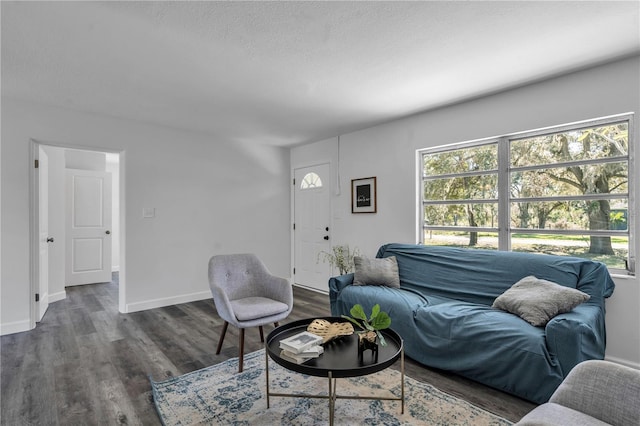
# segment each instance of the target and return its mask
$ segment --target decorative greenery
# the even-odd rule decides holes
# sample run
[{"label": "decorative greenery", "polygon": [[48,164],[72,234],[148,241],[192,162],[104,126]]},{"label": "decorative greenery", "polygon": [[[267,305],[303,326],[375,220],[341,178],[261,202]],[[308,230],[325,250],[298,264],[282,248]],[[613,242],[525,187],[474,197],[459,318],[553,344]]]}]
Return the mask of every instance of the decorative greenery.
[{"label": "decorative greenery", "polygon": [[356,247],[351,251],[348,245],[332,246],[332,254],[322,250],[318,255],[318,261],[322,258],[324,262],[328,262],[332,267],[336,267],[339,271],[340,275],[346,274],[352,272],[354,269],[354,257],[359,255],[359,251]]},{"label": "decorative greenery", "polygon": [[360,304],[355,304],[350,311],[351,317],[344,315],[341,316],[353,323],[363,330],[376,332],[381,346],[386,346],[386,342],[380,330],[389,328],[391,324],[391,319],[387,313],[382,311],[379,304],[373,305],[371,314],[368,318]]}]

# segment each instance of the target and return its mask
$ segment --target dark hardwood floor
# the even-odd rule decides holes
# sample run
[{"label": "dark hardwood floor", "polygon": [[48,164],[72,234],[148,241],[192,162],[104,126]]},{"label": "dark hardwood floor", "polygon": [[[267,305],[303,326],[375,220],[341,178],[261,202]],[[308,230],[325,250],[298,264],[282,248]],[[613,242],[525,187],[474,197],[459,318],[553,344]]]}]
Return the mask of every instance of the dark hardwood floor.
[{"label": "dark hardwood floor", "polygon": [[[113,425],[117,424],[154,425],[160,424],[152,402],[149,377],[159,380],[193,371],[237,356],[238,333],[235,328],[229,327],[221,355],[214,354],[222,322],[216,314],[212,299],[129,314],[120,314],[117,309],[118,287],[116,278],[115,282],[67,288],[67,299],[51,304],[42,322],[32,331],[0,337],[1,367],[0,421],[1,425]],[[427,368],[407,359],[406,374],[515,422],[533,408],[534,404],[449,373]],[[328,296],[296,287],[294,291],[295,306],[291,315],[286,322],[309,317],[329,315]],[[246,353],[262,348],[257,329],[246,330]]]}]

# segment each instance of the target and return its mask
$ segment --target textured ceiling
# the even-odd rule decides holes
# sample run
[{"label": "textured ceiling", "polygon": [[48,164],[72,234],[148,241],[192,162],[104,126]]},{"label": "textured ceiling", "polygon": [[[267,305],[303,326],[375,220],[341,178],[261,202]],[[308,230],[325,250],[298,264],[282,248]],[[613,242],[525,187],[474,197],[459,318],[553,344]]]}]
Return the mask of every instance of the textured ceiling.
[{"label": "textured ceiling", "polygon": [[212,135],[212,140],[244,141],[285,146],[331,137],[410,114],[469,99],[623,57],[640,53],[640,1],[612,2],[504,2],[162,2],[1,2],[2,95],[70,108],[180,128]]}]

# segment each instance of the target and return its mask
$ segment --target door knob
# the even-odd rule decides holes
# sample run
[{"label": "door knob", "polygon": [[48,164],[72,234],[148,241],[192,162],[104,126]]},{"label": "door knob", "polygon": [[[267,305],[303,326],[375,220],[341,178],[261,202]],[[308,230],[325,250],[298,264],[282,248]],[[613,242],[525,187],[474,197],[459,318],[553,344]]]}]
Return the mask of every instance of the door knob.
[{"label": "door knob", "polygon": [[108,235],[111,233],[110,230],[106,230],[106,232],[104,232]]},{"label": "door knob", "polygon": [[48,237],[46,240],[47,243],[52,243],[54,242],[54,238],[52,237]]},{"label": "door knob", "polygon": [[326,227],[325,230],[328,231],[329,231],[329,227]]},{"label": "door knob", "polygon": [[325,241],[326,240],[329,240],[329,236],[327,235],[323,237]]}]

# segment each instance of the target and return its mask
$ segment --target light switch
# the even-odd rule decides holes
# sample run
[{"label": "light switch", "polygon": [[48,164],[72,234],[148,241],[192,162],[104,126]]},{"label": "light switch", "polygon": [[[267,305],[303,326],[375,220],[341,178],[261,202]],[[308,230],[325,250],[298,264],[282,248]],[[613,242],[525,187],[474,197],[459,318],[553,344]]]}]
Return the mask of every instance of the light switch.
[{"label": "light switch", "polygon": [[155,216],[155,208],[143,208],[143,213],[142,211],[143,218],[154,218]]}]

